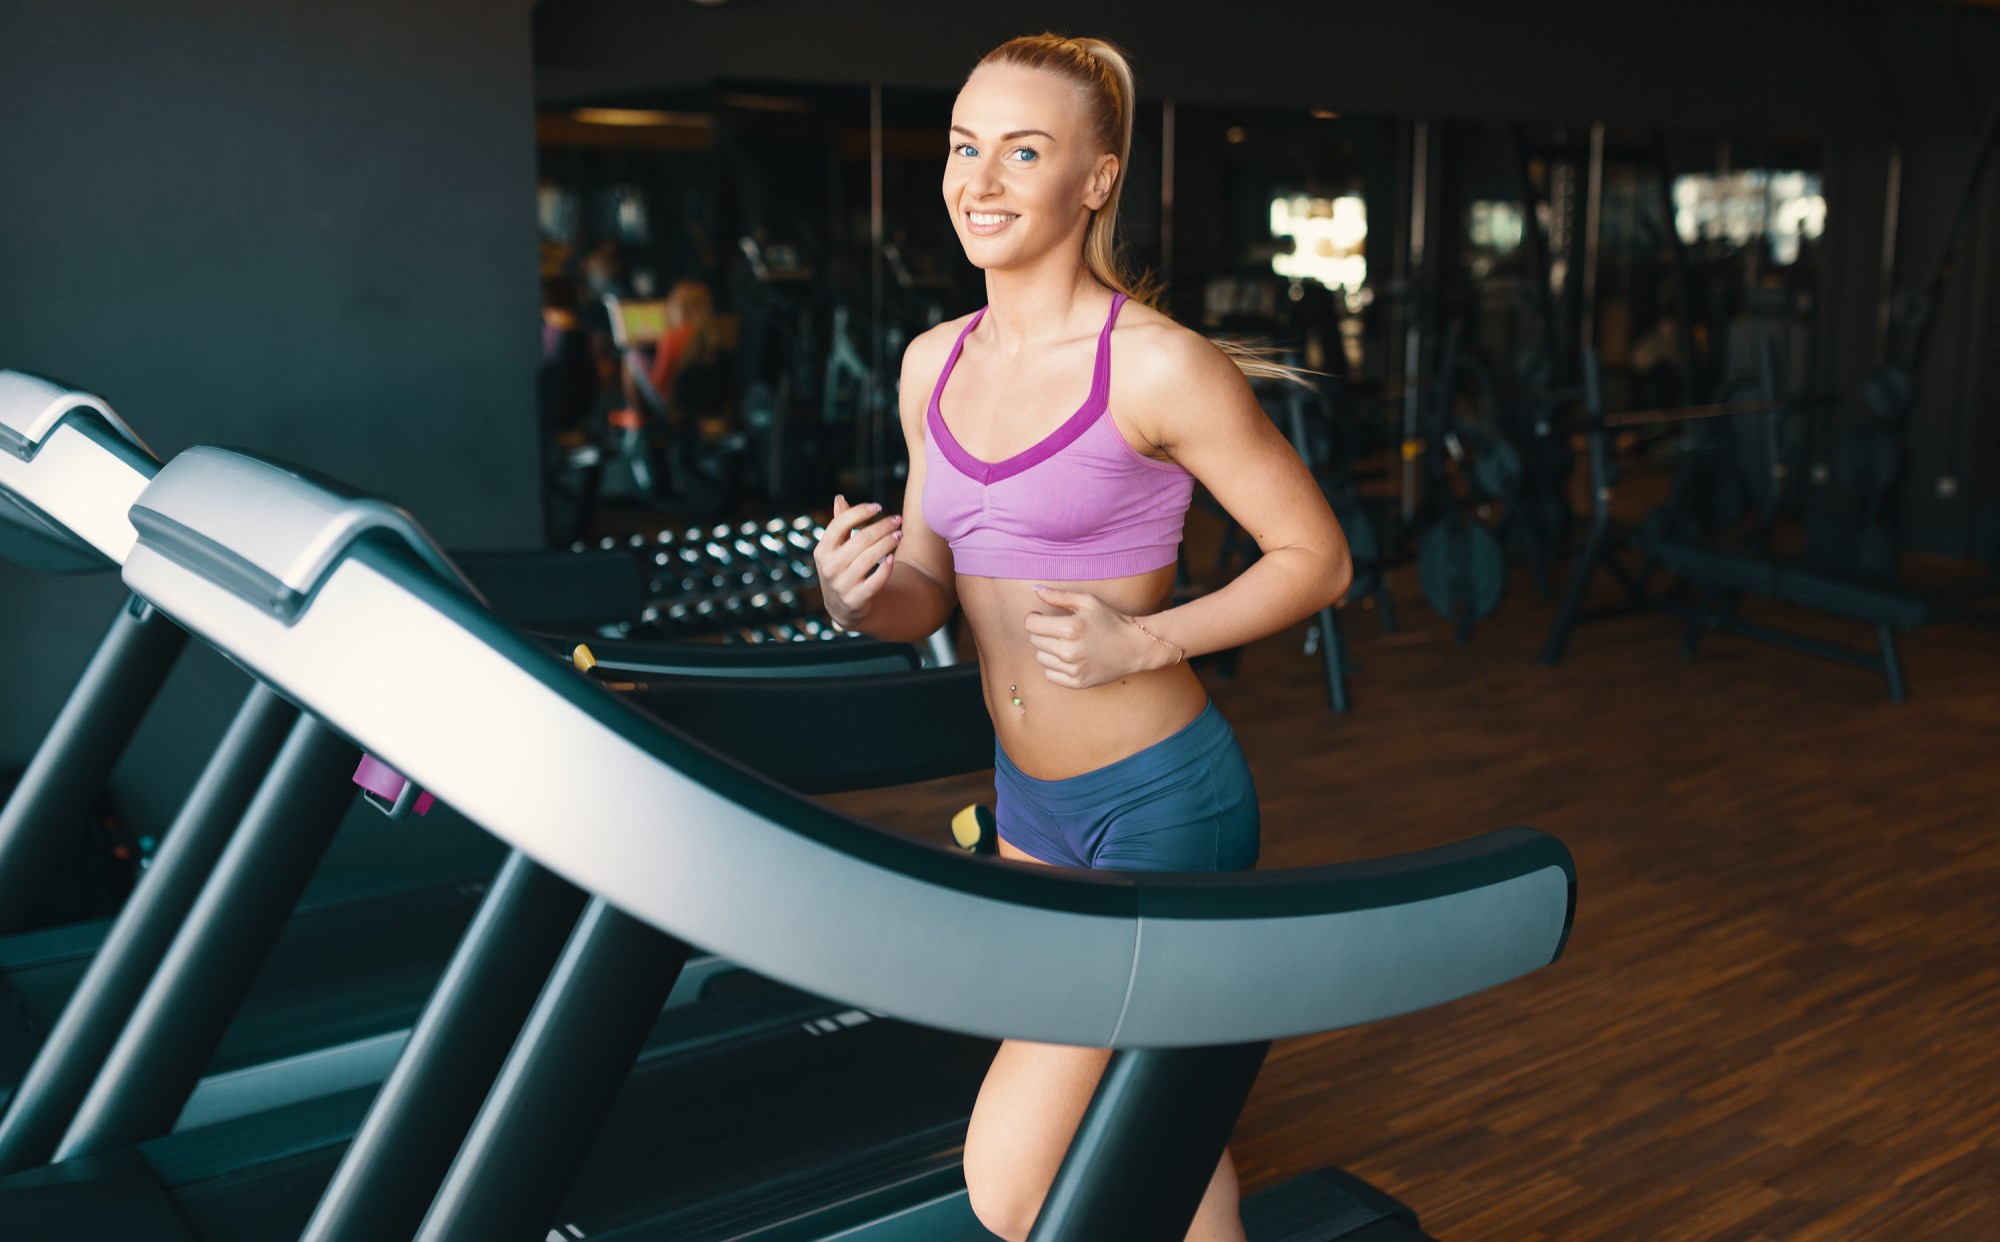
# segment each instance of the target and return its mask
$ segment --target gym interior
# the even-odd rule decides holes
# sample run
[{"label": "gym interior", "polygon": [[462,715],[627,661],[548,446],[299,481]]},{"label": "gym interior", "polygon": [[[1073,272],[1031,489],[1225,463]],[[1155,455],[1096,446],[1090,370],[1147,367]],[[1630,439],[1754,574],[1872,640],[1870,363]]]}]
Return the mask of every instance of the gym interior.
[{"label": "gym interior", "polygon": [[[0,1236],[78,1239],[943,1239],[990,1237],[965,1206],[965,1123],[996,1038],[1116,1048],[1032,1238],[1179,1238],[1223,1143],[1239,1171],[1250,1239],[1987,1239],[2000,1208],[2000,764],[2000,160],[2000,9],[1988,0],[1695,0],[1675,6],[1067,2],[953,12],[887,0],[586,0],[124,5],[89,0],[0,10],[0,643]],[[1354,570],[1343,599],[1265,638],[1190,661],[1240,739],[1261,804],[1262,860],[1248,876],[1059,876],[991,858],[994,736],[962,619],[913,644],[839,631],[814,573],[837,495],[902,511],[911,462],[897,410],[904,347],[987,301],[938,195],[955,93],[988,48],[1042,29],[1117,42],[1138,78],[1118,238],[1178,323],[1302,371],[1251,388],[1342,524]],[[1173,576],[1177,604],[1219,591],[1259,561],[1259,542],[1198,487]]]}]

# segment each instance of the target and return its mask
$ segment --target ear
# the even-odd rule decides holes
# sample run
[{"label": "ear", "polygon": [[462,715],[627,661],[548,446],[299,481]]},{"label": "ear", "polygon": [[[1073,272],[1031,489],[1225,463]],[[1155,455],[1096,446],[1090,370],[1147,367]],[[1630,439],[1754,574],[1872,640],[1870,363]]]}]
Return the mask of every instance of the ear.
[{"label": "ear", "polygon": [[1094,212],[1100,210],[1108,201],[1117,179],[1119,171],[1118,157],[1108,152],[1099,157],[1086,190],[1085,202],[1088,209]]}]

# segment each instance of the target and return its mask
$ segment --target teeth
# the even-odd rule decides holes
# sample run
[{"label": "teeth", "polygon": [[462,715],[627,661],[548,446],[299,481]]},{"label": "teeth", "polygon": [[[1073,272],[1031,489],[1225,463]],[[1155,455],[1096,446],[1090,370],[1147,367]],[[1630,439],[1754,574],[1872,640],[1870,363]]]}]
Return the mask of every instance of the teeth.
[{"label": "teeth", "polygon": [[1000,225],[1014,218],[1012,214],[972,212],[968,215],[972,224],[982,226]]}]

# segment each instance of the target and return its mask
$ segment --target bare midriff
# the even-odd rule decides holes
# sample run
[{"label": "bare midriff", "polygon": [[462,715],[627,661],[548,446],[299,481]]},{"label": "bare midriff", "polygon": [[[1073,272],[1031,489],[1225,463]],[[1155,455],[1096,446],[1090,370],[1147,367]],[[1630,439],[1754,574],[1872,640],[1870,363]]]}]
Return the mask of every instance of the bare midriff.
[{"label": "bare midriff", "polygon": [[[1193,721],[1206,703],[1206,693],[1186,661],[1132,674],[1081,691],[1049,681],[1025,623],[1030,612],[1061,615],[1063,611],[1037,597],[1033,582],[962,575],[956,577],[957,594],[979,654],[985,699],[1007,758],[1027,776],[1045,780],[1063,779],[1100,768],[1170,736]],[[1039,585],[1092,594],[1127,616],[1144,616],[1163,610],[1171,600],[1175,567],[1169,565],[1146,573],[1098,581],[1039,580]],[[1148,646],[1154,641],[1132,630]]]}]

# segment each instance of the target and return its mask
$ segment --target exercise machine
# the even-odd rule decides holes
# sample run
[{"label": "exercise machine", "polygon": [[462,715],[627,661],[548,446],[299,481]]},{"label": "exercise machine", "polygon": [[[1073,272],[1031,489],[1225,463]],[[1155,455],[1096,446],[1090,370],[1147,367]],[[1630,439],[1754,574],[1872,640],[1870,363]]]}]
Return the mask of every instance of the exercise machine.
[{"label": "exercise machine", "polygon": [[[1517,828],[1398,858],[1296,871],[1204,877],[1059,872],[972,858],[849,820],[729,762],[547,660],[450,582],[448,561],[412,526],[343,541],[327,528],[329,493],[285,471],[212,449],[179,458],[133,510],[143,539],[125,574],[134,589],[580,891],[583,912],[531,955],[548,962],[539,994],[505,1029],[518,1033],[496,1062],[492,1020],[478,1056],[444,1047],[378,1104],[362,1133],[423,1133],[423,1150],[458,1150],[423,1218],[374,1217],[370,1233],[313,1228],[307,1237],[535,1238],[566,1212],[565,1197],[694,941],[771,978],[848,1004],[833,1027],[897,1036],[910,1023],[974,1039],[1025,1038],[1117,1049],[1034,1231],[1036,1239],[1159,1239],[1185,1228],[1272,1038],[1370,1022],[1493,987],[1559,957],[1574,914],[1574,866],[1558,841]],[[799,1185],[760,1187],[757,1201],[786,1210],[757,1236],[974,1237],[950,1163],[885,1163],[870,1194],[817,1199]],[[103,1178],[0,1182],[0,1219],[14,1226],[61,1218],[70,1237],[98,1237],[105,1203],[146,1204],[153,1215],[119,1222],[165,1240],[197,1236],[139,1160],[105,1161]],[[335,1180],[321,1213],[361,1214],[380,1196],[405,1213],[432,1171],[393,1161]],[[1323,1196],[1281,1236],[1421,1236],[1398,1215],[1312,1216],[1359,1206]],[[439,1083],[459,1102],[475,1062],[489,1084],[476,1114],[400,1105]],[[414,684],[374,655],[390,642],[426,673]],[[627,1213],[624,1224],[562,1226],[571,1237],[655,1227]],[[963,945],[1002,942],[1011,950],[968,971]],[[1338,1184],[1318,1178],[1275,1193],[1310,1198]],[[646,1184],[676,1183],[676,1168],[649,1160]],[[738,1097],[735,1124],[750,1127],[759,1117]],[[824,1167],[807,1179],[849,1190]]]}]

